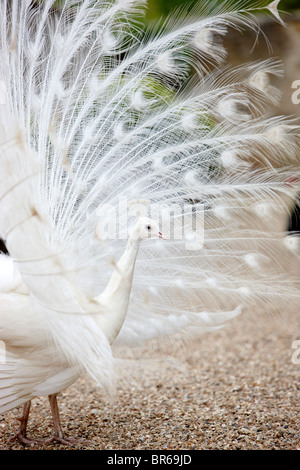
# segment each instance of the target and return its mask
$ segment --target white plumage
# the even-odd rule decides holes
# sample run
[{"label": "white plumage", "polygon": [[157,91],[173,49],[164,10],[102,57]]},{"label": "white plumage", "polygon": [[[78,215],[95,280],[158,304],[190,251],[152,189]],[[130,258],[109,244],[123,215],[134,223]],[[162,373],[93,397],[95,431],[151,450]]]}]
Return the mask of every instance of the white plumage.
[{"label": "white plumage", "polygon": [[[295,191],[284,180],[300,172],[296,164],[299,129],[293,120],[266,115],[266,105],[276,103],[279,95],[270,81],[271,75],[282,76],[280,64],[270,60],[233,69],[220,66],[226,54],[216,39],[225,34],[229,25],[258,29],[252,14],[261,6],[277,15],[277,1],[268,6],[259,2],[254,8],[249,1],[241,2],[239,12],[225,5],[210,13],[207,5],[166,24],[167,32],[155,31],[149,38],[143,38],[136,17],[145,2],[132,0],[66,1],[60,12],[53,10],[53,0],[47,0],[38,7],[30,1],[0,3],[0,79],[4,86],[4,104],[0,105],[1,176],[0,181],[0,234],[6,242],[11,257],[0,260],[6,274],[1,276],[0,340],[6,345],[6,360],[0,367],[0,412],[25,403],[23,424],[17,437],[25,443],[30,400],[39,395],[49,395],[56,430],[55,439],[66,443],[59,428],[56,394],[74,382],[80,374],[87,373],[104,389],[111,389],[114,382],[112,344],[139,345],[150,339],[176,334],[199,334],[218,327],[244,310],[270,311],[299,303],[298,283],[287,265],[298,254],[294,246],[285,242],[282,227],[271,227],[276,211],[287,211]],[[158,240],[144,241],[138,253],[139,243],[150,235]],[[152,211],[163,220],[154,222]]]}]

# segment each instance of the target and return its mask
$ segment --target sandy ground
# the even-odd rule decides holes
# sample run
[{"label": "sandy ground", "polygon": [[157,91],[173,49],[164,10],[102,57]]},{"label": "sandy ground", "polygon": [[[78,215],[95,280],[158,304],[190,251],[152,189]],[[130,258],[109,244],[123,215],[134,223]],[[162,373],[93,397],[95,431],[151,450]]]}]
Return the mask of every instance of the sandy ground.
[{"label": "sandy ground", "polygon": [[[78,438],[88,439],[88,443],[74,445],[71,449],[113,449],[118,450],[177,449],[300,449],[300,418],[299,409],[300,387],[300,354],[292,346],[293,342],[300,339],[300,313],[291,317],[284,313],[281,318],[242,316],[234,320],[224,329],[205,335],[198,341],[185,346],[174,343],[163,348],[139,351],[139,356],[146,359],[140,363],[131,361],[122,367],[123,373],[114,400],[105,399],[90,380],[80,380],[61,395],[59,401],[63,428],[66,435]],[[50,413],[46,397],[34,400],[27,434],[31,437],[49,437],[52,432]],[[23,445],[9,442],[16,431],[21,410],[17,409],[0,417],[0,449],[26,449]],[[64,449],[68,447],[50,444],[42,446],[35,445],[30,449]],[[172,351],[172,357],[162,360],[163,355]]]}]

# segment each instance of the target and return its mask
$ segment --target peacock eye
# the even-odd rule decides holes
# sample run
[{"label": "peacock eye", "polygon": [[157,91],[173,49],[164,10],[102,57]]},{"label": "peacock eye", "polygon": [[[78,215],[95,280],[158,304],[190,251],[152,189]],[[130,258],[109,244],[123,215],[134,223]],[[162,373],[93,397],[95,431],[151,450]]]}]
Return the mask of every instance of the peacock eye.
[{"label": "peacock eye", "polygon": [[149,225],[146,227],[148,231],[151,230],[151,226]]}]

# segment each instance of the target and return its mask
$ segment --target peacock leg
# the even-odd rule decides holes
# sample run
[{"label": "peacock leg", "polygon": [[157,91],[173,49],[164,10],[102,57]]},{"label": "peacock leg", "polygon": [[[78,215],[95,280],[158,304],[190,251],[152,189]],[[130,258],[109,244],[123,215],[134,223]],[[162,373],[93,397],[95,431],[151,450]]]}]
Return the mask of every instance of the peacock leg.
[{"label": "peacock leg", "polygon": [[23,413],[21,417],[20,419],[19,417],[20,425],[19,429],[18,431],[14,437],[10,440],[12,442],[16,440],[23,444],[31,445],[32,444],[36,444],[41,442],[35,439],[30,439],[26,437],[26,433],[28,421],[30,410],[31,405],[31,401],[27,401],[23,406]]},{"label": "peacock leg", "polygon": [[86,442],[85,440],[81,439],[67,438],[63,437],[63,433],[60,421],[58,404],[57,401],[57,394],[53,394],[48,396],[51,411],[52,415],[54,430],[54,436],[51,438],[46,440],[45,443],[57,442],[58,443],[65,445],[71,445]]}]

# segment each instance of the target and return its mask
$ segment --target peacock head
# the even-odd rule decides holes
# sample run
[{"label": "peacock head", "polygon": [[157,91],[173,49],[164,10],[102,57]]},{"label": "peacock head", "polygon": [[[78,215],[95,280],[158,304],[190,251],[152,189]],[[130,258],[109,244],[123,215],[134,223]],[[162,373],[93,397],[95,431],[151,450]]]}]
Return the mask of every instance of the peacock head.
[{"label": "peacock head", "polygon": [[158,238],[165,239],[159,229],[158,223],[152,219],[151,219],[147,217],[140,217],[131,232],[130,237],[132,239],[141,241],[150,238]]}]

